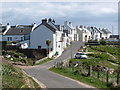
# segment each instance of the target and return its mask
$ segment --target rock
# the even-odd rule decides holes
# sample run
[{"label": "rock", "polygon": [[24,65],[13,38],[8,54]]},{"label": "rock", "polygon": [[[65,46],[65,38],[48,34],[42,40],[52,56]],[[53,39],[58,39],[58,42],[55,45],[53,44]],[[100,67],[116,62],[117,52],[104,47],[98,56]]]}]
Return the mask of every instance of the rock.
[{"label": "rock", "polygon": [[10,58],[12,56],[10,55],[6,55],[6,58]]},{"label": "rock", "polygon": [[9,59],[13,61],[13,58]]}]

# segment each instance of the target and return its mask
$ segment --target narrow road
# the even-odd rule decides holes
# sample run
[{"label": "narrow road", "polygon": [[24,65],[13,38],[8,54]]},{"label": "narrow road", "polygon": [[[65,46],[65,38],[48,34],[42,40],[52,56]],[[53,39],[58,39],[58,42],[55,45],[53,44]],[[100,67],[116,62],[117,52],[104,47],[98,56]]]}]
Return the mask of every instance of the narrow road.
[{"label": "narrow road", "polygon": [[43,83],[47,88],[88,88],[86,85],[80,84],[75,81],[72,80],[64,77],[60,75],[56,74],[53,72],[48,71],[48,67],[49,68],[54,65],[54,64],[56,61],[60,61],[64,60],[68,58],[70,58],[71,54],[71,47],[72,47],[72,56],[76,53],[78,48],[80,48],[81,44],[82,45],[84,44],[80,42],[76,42],[72,44],[72,46],[63,52],[63,54],[61,56],[54,60],[44,64],[36,66],[36,67],[25,69],[25,72],[29,75],[35,78],[39,81]]}]

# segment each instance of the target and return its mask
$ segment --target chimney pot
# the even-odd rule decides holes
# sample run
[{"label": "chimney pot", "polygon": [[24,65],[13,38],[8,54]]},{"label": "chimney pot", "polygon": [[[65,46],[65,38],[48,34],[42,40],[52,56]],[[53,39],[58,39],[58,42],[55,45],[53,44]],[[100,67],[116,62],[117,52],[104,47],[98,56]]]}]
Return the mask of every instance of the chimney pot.
[{"label": "chimney pot", "polygon": [[51,22],[52,20],[50,17],[48,21]]},{"label": "chimney pot", "polygon": [[42,23],[44,24],[47,23],[47,19],[42,19]]}]

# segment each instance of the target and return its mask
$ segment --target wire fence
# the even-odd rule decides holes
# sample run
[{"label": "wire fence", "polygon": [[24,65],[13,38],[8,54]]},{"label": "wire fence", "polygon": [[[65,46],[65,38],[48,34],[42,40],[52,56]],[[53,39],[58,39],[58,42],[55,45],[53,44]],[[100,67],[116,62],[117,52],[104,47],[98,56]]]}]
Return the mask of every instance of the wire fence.
[{"label": "wire fence", "polygon": [[101,81],[106,82],[106,84],[112,83],[113,84],[116,86],[116,85],[120,84],[120,70],[116,70],[103,67],[101,70],[101,67],[97,66],[95,66],[89,65],[91,66],[82,64],[75,63],[77,64],[71,64],[68,62],[64,62],[60,61],[62,62],[57,62],[53,65],[57,68],[65,69],[69,72],[71,72],[75,74],[76,73],[87,77],[91,77],[99,79]]}]

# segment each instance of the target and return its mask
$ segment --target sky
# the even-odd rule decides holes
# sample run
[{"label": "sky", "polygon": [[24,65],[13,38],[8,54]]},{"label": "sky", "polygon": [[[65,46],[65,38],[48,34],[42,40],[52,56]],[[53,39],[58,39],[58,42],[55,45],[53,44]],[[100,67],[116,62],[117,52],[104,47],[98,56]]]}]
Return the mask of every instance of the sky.
[{"label": "sky", "polygon": [[55,19],[57,25],[58,24],[64,24],[64,21],[68,21],[72,22],[74,27],[77,26],[83,25],[88,26],[94,26],[102,28],[108,28],[112,33],[112,25],[113,27],[113,32],[114,34],[118,34],[118,3],[116,2],[3,2],[2,5],[2,7],[0,7],[1,13],[0,11],[0,15],[2,15],[2,19],[1,17],[0,22],[1,23],[4,25],[7,25],[5,24],[10,23],[10,25],[23,24],[30,24],[34,23],[39,24],[41,23],[41,19],[46,18],[50,18]]}]

